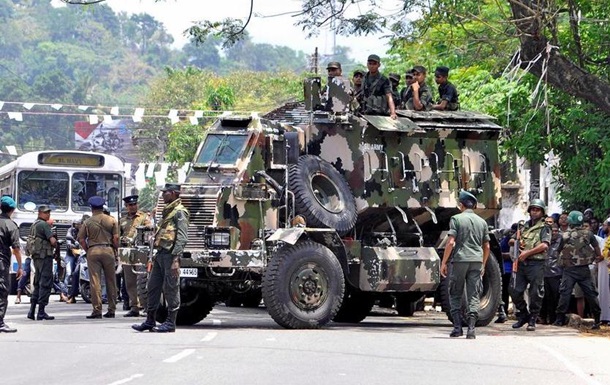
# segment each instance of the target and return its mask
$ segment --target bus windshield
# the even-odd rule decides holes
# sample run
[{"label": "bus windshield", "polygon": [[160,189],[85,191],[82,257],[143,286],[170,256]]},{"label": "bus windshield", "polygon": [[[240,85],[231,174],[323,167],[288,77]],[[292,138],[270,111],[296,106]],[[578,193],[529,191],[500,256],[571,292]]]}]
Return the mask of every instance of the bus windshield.
[{"label": "bus windshield", "polygon": [[78,172],[73,174],[72,183],[72,209],[76,212],[85,212],[91,210],[87,200],[94,195],[100,196],[106,200],[108,208],[110,212],[116,212],[120,199],[120,192],[122,189],[122,175],[116,174],[87,172]]},{"label": "bus windshield", "polygon": [[210,134],[208,134],[202,149],[195,163],[199,165],[215,164],[218,165],[235,165],[237,161],[241,156],[248,137],[247,135]]},{"label": "bus windshield", "polygon": [[48,205],[53,211],[67,211],[68,207],[69,178],[68,173],[64,172],[50,171],[21,171],[18,175],[18,189],[17,193],[18,205],[20,209],[25,209],[24,205],[28,202],[32,202],[38,205]]}]

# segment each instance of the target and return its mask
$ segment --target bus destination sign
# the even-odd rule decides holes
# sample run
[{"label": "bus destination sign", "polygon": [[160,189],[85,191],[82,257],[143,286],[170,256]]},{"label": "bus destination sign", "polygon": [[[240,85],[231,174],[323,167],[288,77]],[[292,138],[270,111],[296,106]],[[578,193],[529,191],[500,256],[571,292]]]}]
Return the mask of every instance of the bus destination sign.
[{"label": "bus destination sign", "polygon": [[102,167],[104,164],[104,158],[102,155],[94,154],[66,153],[43,153],[39,155],[38,163],[41,165],[58,166],[89,167]]}]

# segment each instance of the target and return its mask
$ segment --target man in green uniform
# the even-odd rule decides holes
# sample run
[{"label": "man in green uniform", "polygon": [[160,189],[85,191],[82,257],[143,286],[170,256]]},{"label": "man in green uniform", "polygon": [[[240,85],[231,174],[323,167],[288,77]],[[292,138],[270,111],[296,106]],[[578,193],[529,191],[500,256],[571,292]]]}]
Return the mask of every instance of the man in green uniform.
[{"label": "man in green uniform", "polygon": [[[543,219],[546,207],[543,201],[539,199],[533,199],[528,208],[530,220],[526,221],[520,233],[519,245],[515,245],[515,239],[511,239],[510,244],[520,248],[519,257],[513,262],[514,280],[511,284],[511,298],[518,312],[518,321],[511,326],[516,329],[528,324],[527,331],[536,331],[536,320],[540,312],[544,295],[544,275],[545,261],[547,257],[547,250],[551,241],[551,230]],[[529,284],[529,310],[523,295]]]},{"label": "man in green uniform", "polygon": [[387,76],[391,84],[392,88],[392,97],[394,102],[395,108],[398,108],[402,103],[399,90],[400,82],[401,78],[400,74],[396,73],[391,73]]},{"label": "man in green uniform", "polygon": [[[120,243],[125,246],[129,246],[133,244],[134,239],[137,234],[137,226],[144,226],[151,227],[150,221],[145,213],[138,210],[138,195],[132,195],[124,198],[123,200],[126,206],[127,212],[120,220]],[[137,285],[137,273],[133,271],[135,266],[123,263],[123,268],[124,278],[130,306],[130,311],[123,316],[126,317],[138,317],[140,308],[145,308],[146,302],[146,298],[138,296]]]},{"label": "man in green uniform", "polygon": [[380,59],[378,55],[372,54],[367,58],[367,65],[368,71],[365,76],[363,82],[364,107],[363,114],[380,115],[388,115],[393,119],[397,118],[395,107],[392,96],[392,88],[388,79],[379,72],[380,64]]},{"label": "man in green uniform", "polygon": [[579,284],[594,316],[594,324],[591,329],[599,329],[601,312],[597,291],[590,272],[589,265],[595,262],[599,262],[603,259],[601,251],[593,232],[583,227],[584,215],[578,211],[571,211],[568,216],[569,230],[563,233],[559,249],[559,265],[563,267],[563,273],[560,285],[560,297],[553,326],[563,326],[566,322],[565,314],[568,310],[571,294],[575,284]]},{"label": "man in green uniform", "polygon": [[[139,331],[149,331],[162,333],[175,332],[177,312],[180,306],[180,293],[179,289],[180,273],[180,259],[187,241],[189,213],[180,201],[180,184],[166,184],[162,190],[165,206],[162,213],[162,218],[156,231],[154,245],[157,252],[154,258],[152,270],[148,283],[147,318],[144,323],[132,325],[133,329]],[[167,303],[168,313],[166,321],[157,327],[155,321],[156,312],[159,306],[162,290]]]},{"label": "man in green uniform", "polygon": [[108,310],[103,317],[108,318],[115,318],[117,295],[117,290],[115,270],[115,258],[119,244],[119,230],[118,223],[114,217],[104,214],[104,198],[97,196],[93,196],[88,201],[92,210],[92,216],[84,222],[79,231],[78,238],[79,243],[87,254],[87,260],[91,283],[91,299],[93,311],[86,319],[97,319],[102,318],[102,302],[101,275],[103,270],[105,278],[108,302]]},{"label": "man in green uniform", "polygon": [[463,335],[462,326],[462,310],[461,306],[464,293],[464,287],[466,287],[466,300],[468,308],[468,321],[467,339],[476,339],[475,326],[478,316],[480,301],[479,287],[484,268],[490,253],[490,240],[487,223],[472,210],[476,208],[477,200],[475,196],[463,190],[459,194],[459,207],[462,212],[452,217],[450,221],[450,228],[441,266],[441,275],[446,278],[448,270],[447,263],[451,257],[452,269],[449,279],[449,285],[451,312],[454,327],[449,337],[459,337]]},{"label": "man in green uniform", "polygon": [[448,81],[449,72],[449,68],[444,66],[438,66],[435,71],[435,82],[438,84],[439,100],[438,104],[433,105],[432,108],[436,110],[446,111],[455,111],[459,109],[459,103],[458,92],[456,88],[452,83]]},{"label": "man in green uniform", "polygon": [[427,69],[420,65],[412,67],[414,68],[410,71],[413,75],[414,81],[411,85],[411,93],[408,100],[404,101],[406,109],[420,111],[429,111],[432,106],[432,94],[426,82]]},{"label": "man in green uniform", "polygon": [[16,207],[15,201],[10,196],[3,196],[0,200],[0,333],[12,333],[17,332],[17,329],[11,328],[4,323],[4,319],[8,304],[8,298],[10,287],[10,271],[11,251],[15,256],[18,266],[16,273],[16,278],[18,281],[23,272],[20,248],[19,231],[18,227],[11,217]]},{"label": "man in green uniform", "polygon": [[27,318],[34,320],[35,316],[36,306],[40,306],[36,315],[36,320],[52,320],[55,318],[49,315],[45,312],[45,308],[48,304],[51,290],[53,283],[53,265],[54,249],[57,243],[57,239],[53,236],[52,229],[48,222],[50,218],[51,209],[45,205],[41,205],[38,209],[38,217],[30,230],[30,234],[33,238],[33,242],[29,251],[34,265],[35,273],[33,283],[34,287],[31,298],[31,306]]}]

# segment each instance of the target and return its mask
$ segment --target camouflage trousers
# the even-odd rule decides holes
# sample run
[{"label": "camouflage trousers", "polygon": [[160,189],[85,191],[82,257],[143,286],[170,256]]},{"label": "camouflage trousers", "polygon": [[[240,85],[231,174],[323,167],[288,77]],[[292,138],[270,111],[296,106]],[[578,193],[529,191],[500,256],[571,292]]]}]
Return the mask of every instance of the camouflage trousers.
[{"label": "camouflage trousers", "polygon": [[[515,307],[518,311],[518,317],[525,318],[530,316],[537,317],[540,312],[544,295],[544,272],[545,260],[527,260],[523,262],[519,262],[518,269],[511,284],[510,294]],[[529,284],[529,311],[524,296]]]},{"label": "camouflage trousers", "polygon": [[559,290],[560,297],[556,312],[558,316],[563,315],[567,313],[572,292],[575,284],[578,283],[582,290],[586,299],[589,303],[591,311],[596,318],[600,316],[601,311],[598,298],[598,293],[593,282],[590,270],[588,265],[564,268]]},{"label": "camouflage trousers", "polygon": [[180,306],[180,289],[179,285],[180,277],[172,277],[171,272],[171,268],[173,257],[170,253],[160,252],[154,257],[153,265],[147,287],[148,291],[147,309],[149,313],[156,311],[160,304],[161,297],[161,293],[163,293],[167,306],[169,312],[174,312],[178,310]]},{"label": "camouflage trousers", "polygon": [[449,279],[449,289],[451,313],[462,315],[462,300],[465,293],[467,308],[467,313],[469,317],[473,316],[477,318],[480,304],[480,296],[481,276],[482,262],[452,262],[452,270]]}]

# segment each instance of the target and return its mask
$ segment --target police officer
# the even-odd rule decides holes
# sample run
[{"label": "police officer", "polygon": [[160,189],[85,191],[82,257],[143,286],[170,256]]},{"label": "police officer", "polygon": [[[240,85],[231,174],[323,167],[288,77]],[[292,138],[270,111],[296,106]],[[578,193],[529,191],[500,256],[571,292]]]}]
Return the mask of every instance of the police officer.
[{"label": "police officer", "polygon": [[98,196],[93,196],[87,200],[92,210],[92,216],[83,223],[78,235],[78,242],[87,254],[87,260],[91,283],[91,300],[94,311],[85,318],[90,319],[102,319],[101,276],[102,270],[105,278],[108,302],[108,311],[102,317],[109,318],[115,318],[117,295],[117,290],[115,272],[115,257],[119,244],[119,234],[118,223],[114,217],[103,213],[105,200]]},{"label": "police officer", "polygon": [[[127,211],[127,213],[121,217],[120,224],[120,241],[121,245],[128,246],[132,245],[134,239],[137,234],[137,226],[144,226],[150,227],[151,224],[146,213],[138,210],[138,195],[133,195],[123,198]],[[139,298],[137,288],[137,275],[134,271],[133,265],[123,264],[124,279],[131,310],[123,316],[126,317],[138,317],[140,308],[144,308],[146,303],[146,298]]]},{"label": "police officer", "polygon": [[451,312],[454,327],[449,337],[459,337],[463,335],[462,326],[462,310],[461,305],[465,286],[466,288],[466,300],[468,308],[468,321],[467,339],[476,339],[475,326],[478,316],[480,302],[479,297],[479,291],[480,283],[490,251],[489,237],[487,223],[472,210],[476,208],[477,200],[475,196],[465,191],[461,191],[458,198],[461,213],[452,217],[450,221],[450,228],[441,266],[441,275],[446,278],[448,269],[447,264],[452,256],[452,269],[449,279],[449,285]]},{"label": "police officer", "polygon": [[591,311],[594,316],[594,324],[591,329],[599,329],[601,311],[598,299],[598,293],[593,282],[589,266],[592,262],[599,262],[603,259],[599,245],[593,233],[589,230],[583,227],[584,214],[578,211],[571,211],[568,216],[569,230],[563,233],[559,250],[559,258],[560,264],[563,268],[563,273],[560,285],[560,297],[556,313],[557,318],[553,324],[555,326],[563,326],[566,322],[565,315],[568,309],[571,295],[574,285],[578,283],[589,303]]},{"label": "police officer", "polygon": [[[165,205],[162,214],[162,219],[156,231],[154,245],[157,252],[154,259],[152,270],[148,283],[147,318],[144,323],[132,325],[133,329],[138,331],[169,332],[175,332],[177,312],[180,306],[179,278],[180,270],[180,258],[187,241],[187,237],[189,214],[179,198],[181,185],[177,184],[166,184],[162,191],[162,195]],[[157,327],[155,323],[155,317],[162,291],[167,302],[168,313],[166,321]]]},{"label": "police officer", "polygon": [[[551,241],[551,230],[543,219],[546,207],[543,201],[539,199],[533,199],[528,207],[528,212],[531,220],[526,221],[520,233],[519,248],[520,252],[517,260],[513,262],[514,280],[511,284],[511,298],[518,312],[518,321],[511,326],[516,329],[528,324],[527,331],[536,331],[536,320],[541,308],[544,295],[544,277],[545,261],[547,257],[547,251]],[[523,295],[529,284],[529,310]],[[510,246],[515,245],[515,239],[511,239]]]},{"label": "police officer", "polygon": [[16,274],[16,278],[18,281],[22,274],[22,263],[20,249],[19,232],[18,227],[11,217],[16,207],[15,201],[10,196],[3,196],[0,200],[0,333],[14,333],[18,329],[11,328],[4,323],[4,319],[8,304],[8,299],[10,284],[10,272],[11,250],[15,256],[18,266]]},{"label": "police officer", "polygon": [[48,222],[50,218],[51,209],[46,205],[41,205],[38,209],[38,217],[30,230],[30,234],[35,238],[30,252],[35,271],[33,286],[34,284],[34,288],[31,297],[31,306],[27,318],[34,320],[37,304],[39,308],[36,316],[36,320],[52,320],[55,318],[49,315],[45,312],[45,308],[48,304],[50,294],[53,283],[53,265],[54,249],[57,243],[57,239],[53,235],[51,226]]}]

